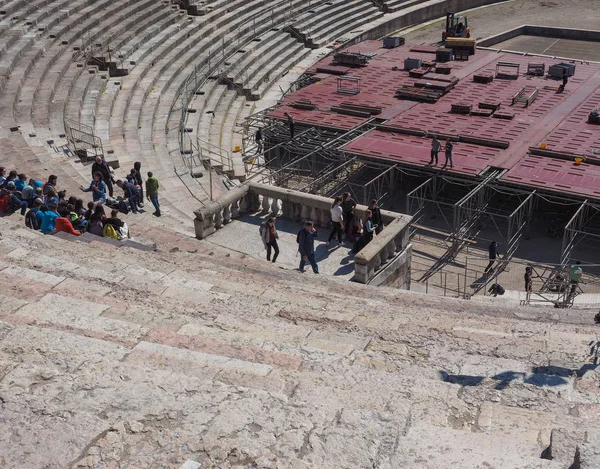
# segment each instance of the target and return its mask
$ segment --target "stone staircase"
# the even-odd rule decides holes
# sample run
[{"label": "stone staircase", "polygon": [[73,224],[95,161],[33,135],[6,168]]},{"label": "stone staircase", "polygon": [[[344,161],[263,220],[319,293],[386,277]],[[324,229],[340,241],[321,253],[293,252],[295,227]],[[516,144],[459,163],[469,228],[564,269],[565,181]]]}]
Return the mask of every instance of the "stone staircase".
[{"label": "stone staircase", "polygon": [[[0,265],[2,288],[0,295],[0,460],[6,468],[85,467],[180,467],[187,459],[208,467],[356,467],[567,468],[574,460],[577,446],[585,468],[599,467],[592,443],[600,406],[600,375],[590,361],[590,342],[598,340],[598,330],[592,325],[590,313],[483,305],[321,278],[284,269],[161,227],[147,225],[143,236],[155,240],[159,251],[149,252],[97,242],[85,243],[29,231],[17,215],[0,219]],[[553,454],[553,460],[539,458],[543,454]]]}]

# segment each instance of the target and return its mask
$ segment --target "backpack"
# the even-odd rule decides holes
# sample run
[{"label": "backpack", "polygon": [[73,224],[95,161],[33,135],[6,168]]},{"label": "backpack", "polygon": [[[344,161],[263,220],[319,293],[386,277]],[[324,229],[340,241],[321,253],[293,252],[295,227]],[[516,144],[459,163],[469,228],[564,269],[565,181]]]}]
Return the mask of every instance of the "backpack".
[{"label": "backpack", "polygon": [[118,240],[119,236],[117,232],[113,226],[109,224],[104,225],[103,236],[109,238],[110,238]]},{"label": "backpack", "polygon": [[264,234],[266,227],[266,221],[264,222],[262,222],[259,227],[259,232],[261,239],[264,239]]},{"label": "backpack", "polygon": [[6,195],[0,196],[0,212],[8,212],[9,210],[9,203],[10,197],[7,193]]},{"label": "backpack", "polygon": [[297,244],[300,244],[300,237],[302,230],[303,232],[303,227],[297,234],[296,240]]},{"label": "backpack", "polygon": [[25,218],[25,223],[27,227],[34,230],[38,230],[40,229],[40,225],[37,216],[36,217],[37,210],[29,210]]},{"label": "backpack", "polygon": [[130,210],[129,205],[126,200],[122,199],[120,201],[119,199],[118,206],[119,212],[124,214],[128,214]]}]

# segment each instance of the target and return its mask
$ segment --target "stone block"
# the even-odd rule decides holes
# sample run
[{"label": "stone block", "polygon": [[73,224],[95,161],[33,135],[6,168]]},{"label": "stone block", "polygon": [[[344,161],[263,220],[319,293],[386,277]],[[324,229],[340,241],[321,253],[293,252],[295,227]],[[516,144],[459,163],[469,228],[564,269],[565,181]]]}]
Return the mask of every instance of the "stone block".
[{"label": "stone block", "polygon": [[199,469],[201,468],[201,464],[197,462],[191,460],[187,460],[183,465],[181,465],[179,469]]},{"label": "stone block", "polygon": [[585,439],[585,432],[582,430],[569,430],[562,428],[560,429],[554,429],[551,431],[550,444],[546,450],[542,454],[542,458],[552,460],[559,463],[564,467],[569,468],[574,464],[578,447]]}]

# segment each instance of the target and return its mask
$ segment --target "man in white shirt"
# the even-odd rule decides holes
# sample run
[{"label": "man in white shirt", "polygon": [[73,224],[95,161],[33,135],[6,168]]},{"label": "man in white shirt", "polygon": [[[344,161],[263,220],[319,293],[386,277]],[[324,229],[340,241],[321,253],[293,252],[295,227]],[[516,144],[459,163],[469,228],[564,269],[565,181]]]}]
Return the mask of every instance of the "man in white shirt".
[{"label": "man in white shirt", "polygon": [[341,206],[342,198],[338,196],[335,198],[331,208],[331,215],[332,223],[333,227],[328,240],[325,246],[329,246],[333,238],[337,235],[338,239],[338,244],[342,245],[343,223],[343,210]]}]

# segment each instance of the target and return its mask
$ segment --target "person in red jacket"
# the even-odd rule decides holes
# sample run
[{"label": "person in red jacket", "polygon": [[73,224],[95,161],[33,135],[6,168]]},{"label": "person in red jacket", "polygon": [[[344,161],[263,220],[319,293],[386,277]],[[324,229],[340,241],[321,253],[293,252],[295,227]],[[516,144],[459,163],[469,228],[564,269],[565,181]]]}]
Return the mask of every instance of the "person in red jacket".
[{"label": "person in red jacket", "polygon": [[80,236],[81,234],[79,231],[75,230],[71,222],[68,218],[64,217],[58,217],[56,220],[56,232],[58,232],[62,231],[76,236]]}]

